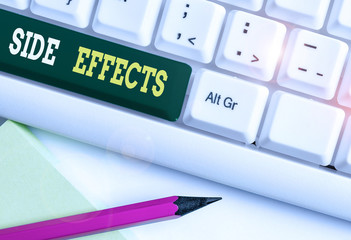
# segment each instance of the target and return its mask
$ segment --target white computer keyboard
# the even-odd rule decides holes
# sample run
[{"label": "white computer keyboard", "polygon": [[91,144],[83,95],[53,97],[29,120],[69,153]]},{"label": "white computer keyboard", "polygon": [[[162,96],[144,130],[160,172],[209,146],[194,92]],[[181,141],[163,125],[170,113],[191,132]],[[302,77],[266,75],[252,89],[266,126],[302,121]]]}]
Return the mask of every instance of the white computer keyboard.
[{"label": "white computer keyboard", "polygon": [[[351,0],[223,0],[219,1],[191,0],[66,0],[0,0],[0,19],[6,23],[0,41],[0,116],[53,132],[101,147],[245,190],[351,221],[351,111],[351,61],[349,55],[351,40]],[[113,92],[103,93],[92,85],[103,83],[110,89],[117,86],[125,86],[120,98]],[[96,78],[89,89],[67,83],[60,85],[59,81],[88,81],[86,77]],[[60,54],[60,49],[70,49],[77,41],[81,46],[73,53],[74,59],[63,59],[72,52]],[[70,66],[72,77],[52,68],[62,63]],[[143,74],[143,81],[132,80],[136,73]],[[170,65],[178,66],[174,71],[162,70]],[[145,56],[153,65],[140,64]],[[92,48],[83,47],[85,38]],[[164,95],[168,97],[162,104],[158,105]],[[24,15],[24,19],[9,12]],[[44,23],[28,20],[26,16]],[[140,94],[148,94],[144,101]],[[115,68],[113,76],[106,77]],[[36,64],[44,65],[39,71]],[[95,36],[99,40],[93,40],[88,36]],[[104,42],[99,39],[107,40],[116,44]],[[134,93],[126,96],[126,90]],[[154,55],[145,55],[138,50]],[[46,23],[57,25],[53,28]]]}]

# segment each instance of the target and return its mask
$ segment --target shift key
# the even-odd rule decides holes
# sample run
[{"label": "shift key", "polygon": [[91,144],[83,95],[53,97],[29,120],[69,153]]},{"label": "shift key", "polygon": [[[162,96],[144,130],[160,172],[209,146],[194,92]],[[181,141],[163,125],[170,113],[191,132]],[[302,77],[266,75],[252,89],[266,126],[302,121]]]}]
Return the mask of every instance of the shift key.
[{"label": "shift key", "polygon": [[0,70],[5,72],[23,77],[49,85],[139,111],[171,121],[177,120],[180,114],[191,73],[191,67],[185,64],[130,48],[80,33],[6,11],[0,9],[0,20],[7,23],[2,26],[0,41]]}]

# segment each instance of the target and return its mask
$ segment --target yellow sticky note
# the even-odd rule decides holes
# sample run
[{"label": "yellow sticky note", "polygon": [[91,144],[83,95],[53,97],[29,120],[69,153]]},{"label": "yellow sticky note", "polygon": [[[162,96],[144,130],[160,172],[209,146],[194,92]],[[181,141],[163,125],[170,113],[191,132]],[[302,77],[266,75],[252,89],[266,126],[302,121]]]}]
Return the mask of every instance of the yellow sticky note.
[{"label": "yellow sticky note", "polygon": [[[47,150],[25,126],[11,121],[6,121],[0,128],[0,229],[56,218],[73,215],[85,212],[95,211],[96,209],[49,163],[48,159],[52,156]],[[80,239],[105,240],[124,239],[122,235],[116,231],[112,231],[78,238]]]}]

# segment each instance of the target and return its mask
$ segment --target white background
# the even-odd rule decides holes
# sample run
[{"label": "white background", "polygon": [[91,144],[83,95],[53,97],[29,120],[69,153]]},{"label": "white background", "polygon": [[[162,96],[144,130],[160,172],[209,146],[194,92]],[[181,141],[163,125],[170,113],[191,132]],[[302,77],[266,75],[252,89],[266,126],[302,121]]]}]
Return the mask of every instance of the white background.
[{"label": "white background", "polygon": [[129,240],[137,239],[142,240],[205,240],[209,239],[232,240],[294,240],[298,239],[315,240],[351,240],[351,223],[321,214],[259,196],[229,187],[137,160],[101,149],[51,134],[35,129],[31,129],[35,134],[54,155],[51,163],[98,208],[112,207],[164,197],[176,195],[214,197],[220,196],[224,199],[179,219],[145,225],[122,230],[122,234]]}]

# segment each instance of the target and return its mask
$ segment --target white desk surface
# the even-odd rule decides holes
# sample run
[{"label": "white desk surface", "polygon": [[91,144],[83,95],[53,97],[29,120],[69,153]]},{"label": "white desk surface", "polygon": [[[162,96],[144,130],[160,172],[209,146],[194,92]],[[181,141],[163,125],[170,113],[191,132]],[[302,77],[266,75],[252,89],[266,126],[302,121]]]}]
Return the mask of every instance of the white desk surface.
[{"label": "white desk surface", "polygon": [[212,197],[210,196],[222,196],[223,200],[178,219],[150,224],[121,230],[128,240],[138,239],[143,240],[205,240],[209,239],[232,240],[328,240],[351,240],[351,223],[256,195],[158,166],[139,160],[134,159],[41,131],[36,129],[31,129],[34,133],[55,156],[52,160],[53,165],[98,208],[106,208],[175,195]]}]

